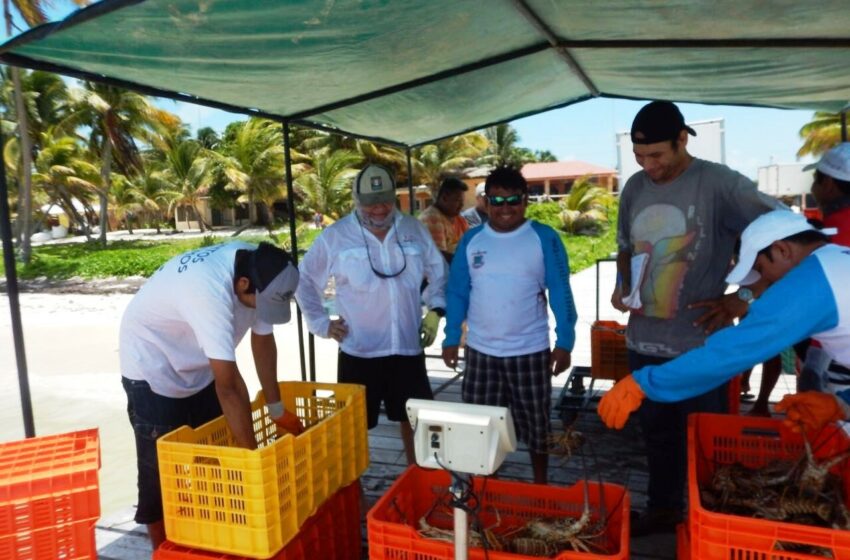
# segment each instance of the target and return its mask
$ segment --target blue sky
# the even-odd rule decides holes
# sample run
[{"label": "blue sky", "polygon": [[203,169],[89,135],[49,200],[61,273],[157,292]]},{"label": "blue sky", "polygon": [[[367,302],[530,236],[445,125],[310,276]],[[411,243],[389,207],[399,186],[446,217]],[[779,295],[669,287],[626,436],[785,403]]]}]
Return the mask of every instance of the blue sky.
[{"label": "blue sky", "polygon": [[[537,150],[550,150],[561,160],[579,160],[615,168],[617,163],[615,133],[629,130],[635,114],[645,102],[608,99],[595,99],[515,121],[511,124],[518,130],[521,145]],[[813,111],[799,111],[691,104],[678,104],[687,121],[700,121],[718,118],[725,118],[726,164],[752,178],[756,179],[758,167],[774,163],[792,163],[797,161],[795,155],[802,142],[798,130],[813,117]],[[221,132],[230,121],[246,117],[208,108],[163,100],[161,104],[164,108],[179,115],[195,131],[201,127],[209,126]]]}]

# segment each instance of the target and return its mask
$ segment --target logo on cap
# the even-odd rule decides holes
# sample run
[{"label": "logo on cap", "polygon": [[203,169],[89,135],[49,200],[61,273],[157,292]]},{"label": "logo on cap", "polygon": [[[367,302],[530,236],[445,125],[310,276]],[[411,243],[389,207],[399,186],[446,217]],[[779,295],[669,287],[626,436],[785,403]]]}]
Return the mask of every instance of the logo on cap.
[{"label": "logo on cap", "polygon": [[373,176],[370,180],[371,191],[381,191],[383,188],[382,177],[378,176]]}]

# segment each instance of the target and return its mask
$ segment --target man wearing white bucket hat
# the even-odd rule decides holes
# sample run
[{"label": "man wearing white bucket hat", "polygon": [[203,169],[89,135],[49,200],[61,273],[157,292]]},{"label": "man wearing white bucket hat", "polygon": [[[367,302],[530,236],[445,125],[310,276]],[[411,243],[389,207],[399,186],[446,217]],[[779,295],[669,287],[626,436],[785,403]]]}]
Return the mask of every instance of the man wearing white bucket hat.
[{"label": "man wearing white bucket hat", "polygon": [[[598,412],[608,427],[622,428],[631,413],[639,408],[644,398],[667,402],[683,400],[720,385],[744,370],[777,354],[783,349],[810,336],[829,354],[836,368],[850,369],[850,261],[850,249],[828,242],[834,230],[817,230],[802,216],[786,210],[774,210],[754,220],[742,234],[739,262],[726,279],[731,284],[748,285],[762,278],[769,287],[750,306],[749,312],[737,326],[722,329],[708,338],[704,345],[662,365],[644,367],[616,384],[599,403]],[[849,390],[839,394],[840,400],[829,394],[810,392],[786,396],[777,406],[777,410],[787,412],[789,423],[801,422],[806,428],[817,428],[830,421],[847,418],[850,408],[845,404],[850,398]]]}]

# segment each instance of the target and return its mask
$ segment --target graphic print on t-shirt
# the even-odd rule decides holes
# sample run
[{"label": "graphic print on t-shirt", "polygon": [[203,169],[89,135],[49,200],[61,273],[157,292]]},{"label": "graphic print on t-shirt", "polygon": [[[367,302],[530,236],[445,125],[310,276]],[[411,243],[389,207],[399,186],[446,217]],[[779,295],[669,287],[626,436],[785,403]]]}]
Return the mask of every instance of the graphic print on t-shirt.
[{"label": "graphic print on t-shirt", "polygon": [[635,217],[631,232],[634,251],[635,255],[645,253],[649,255],[649,264],[640,289],[640,295],[643,306],[640,312],[646,316],[667,319],[674,317],[678,310],[679,295],[690,264],[688,250],[696,235],[695,230],[688,231],[688,221],[680,208],[667,204],[654,204],[645,208]]}]

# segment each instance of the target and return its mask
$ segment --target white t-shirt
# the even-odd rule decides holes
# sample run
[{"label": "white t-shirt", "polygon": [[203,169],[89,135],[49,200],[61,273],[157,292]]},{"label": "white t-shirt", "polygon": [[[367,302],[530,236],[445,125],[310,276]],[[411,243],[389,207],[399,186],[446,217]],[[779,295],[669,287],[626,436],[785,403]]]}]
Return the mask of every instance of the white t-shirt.
[{"label": "white t-shirt", "polygon": [[259,335],[271,334],[272,326],[256,320],[256,311],[240,303],[233,289],[235,255],[238,249],[254,250],[256,246],[242,242],[234,242],[194,250],[173,258],[163,265],[132,299],[123,316],[120,329],[120,363],[122,375],[129,379],[147,381],[156,394],[173,398],[183,398],[195,394],[214,380],[209,359],[235,361],[235,349],[249,328]]}]

